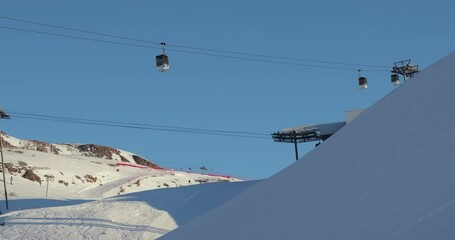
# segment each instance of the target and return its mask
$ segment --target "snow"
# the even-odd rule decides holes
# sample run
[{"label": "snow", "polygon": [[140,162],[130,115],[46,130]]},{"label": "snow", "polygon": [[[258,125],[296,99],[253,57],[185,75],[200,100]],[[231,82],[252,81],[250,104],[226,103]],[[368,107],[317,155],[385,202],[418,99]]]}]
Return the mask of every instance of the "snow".
[{"label": "snow", "polygon": [[[7,214],[0,218],[0,222],[5,221],[5,225],[0,233],[0,239],[154,239],[214,208],[254,185],[257,182],[239,182],[237,183],[217,183],[196,185],[188,187],[139,192],[122,196],[95,201],[53,201],[42,199],[27,199],[13,200],[11,205],[25,205],[34,204],[33,209],[13,212]],[[41,208],[47,201],[64,207]],[[62,206],[67,204],[71,206]]]},{"label": "snow", "polygon": [[455,149],[453,145],[455,141],[455,107],[455,80],[455,53],[452,53],[406,82],[369,108],[325,142],[295,163],[268,179],[262,181],[225,204],[199,217],[159,239],[341,239],[352,240],[377,239],[384,240],[407,239],[419,240],[436,239],[455,239]]},{"label": "snow", "polygon": [[[256,182],[242,182],[238,179],[220,176],[171,170],[161,170],[149,168],[138,168],[136,164],[128,164],[131,166],[119,166],[117,161],[76,155],[59,155],[30,150],[11,148],[4,148],[5,162],[11,164],[16,168],[25,165],[41,178],[42,182],[34,182],[22,177],[25,170],[13,173],[6,172],[9,208],[6,212],[3,194],[3,182],[0,191],[0,212],[0,223],[4,222],[6,226],[0,226],[0,239],[155,239],[160,236],[234,197],[254,184]],[[55,181],[49,182],[48,198],[46,198],[47,183],[44,175],[54,175]],[[10,143],[27,142],[22,140],[10,141],[13,137],[5,136]],[[96,181],[90,182],[86,175],[96,176]],[[130,153],[121,151],[122,157]],[[209,184],[200,184],[201,179]],[[14,177],[11,185],[10,176]]]},{"label": "snow", "polygon": [[6,227],[3,227],[0,234],[0,238],[5,239],[154,239],[166,233],[171,229],[177,227],[176,223],[172,221],[172,219],[165,211],[154,209],[143,202],[135,202],[123,203],[110,199],[103,201],[97,201],[71,206],[26,210],[7,215],[6,220]]},{"label": "snow", "polygon": [[[91,153],[84,152],[77,147],[81,144],[56,144],[50,143],[47,147],[47,144],[45,147],[41,146],[41,148],[45,148],[41,151],[52,153],[55,151],[57,151],[59,155],[74,157],[79,156],[86,156]],[[40,143],[33,141],[20,139],[10,136],[6,134],[2,133],[2,135],[6,142],[10,145],[15,148],[33,150],[38,150]],[[118,149],[116,149],[118,153],[113,152],[111,158],[115,161],[120,161],[125,160],[131,163],[136,163],[133,157],[134,154],[130,152]]]}]

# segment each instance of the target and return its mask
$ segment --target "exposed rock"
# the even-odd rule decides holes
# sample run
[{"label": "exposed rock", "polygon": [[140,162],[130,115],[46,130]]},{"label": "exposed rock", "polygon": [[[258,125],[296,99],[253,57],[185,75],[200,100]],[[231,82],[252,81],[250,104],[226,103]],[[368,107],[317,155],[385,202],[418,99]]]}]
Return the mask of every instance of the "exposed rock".
[{"label": "exposed rock", "polygon": [[13,148],[13,146],[7,141],[7,137],[8,135],[2,131],[0,131],[0,136],[2,140],[3,147],[6,148]]},{"label": "exposed rock", "polygon": [[34,174],[32,169],[29,169],[25,171],[24,175],[22,175],[23,178],[30,179],[28,180],[35,181],[41,183],[41,178],[37,175],[35,173]]},{"label": "exposed rock", "polygon": [[135,155],[132,156],[134,160],[137,164],[150,167],[156,169],[162,169],[161,167],[156,164],[153,163],[139,156]]},{"label": "exposed rock", "polygon": [[88,174],[84,176],[87,182],[92,183],[96,182],[97,181],[97,177],[95,177],[91,175]]},{"label": "exposed rock", "polygon": [[116,149],[108,147],[92,144],[85,144],[83,145],[78,145],[77,148],[87,156],[101,158],[112,159],[112,155],[113,153],[120,154],[120,151]]},{"label": "exposed rock", "polygon": [[34,140],[24,140],[16,139],[2,132],[3,144],[4,148],[19,149],[31,150],[38,151],[48,153],[52,153],[57,155],[62,154],[62,150],[66,154],[73,154],[77,156],[81,156],[100,158],[111,160],[119,160],[123,162],[128,162],[137,163],[137,164],[154,168],[163,169],[157,165],[143,158],[133,154],[121,151],[117,149],[110,147],[93,144],[52,144],[40,141]]}]

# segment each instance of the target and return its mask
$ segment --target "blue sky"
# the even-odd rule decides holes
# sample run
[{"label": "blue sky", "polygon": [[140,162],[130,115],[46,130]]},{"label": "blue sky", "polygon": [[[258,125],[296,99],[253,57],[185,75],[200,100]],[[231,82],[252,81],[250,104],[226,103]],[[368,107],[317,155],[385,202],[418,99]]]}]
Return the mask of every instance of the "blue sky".
[{"label": "blue sky", "polygon": [[[325,122],[342,121],[346,110],[366,108],[392,90],[389,71],[363,72],[369,82],[368,90],[359,90],[357,86],[358,73],[354,70],[338,70],[230,59],[168,51],[171,68],[170,72],[162,73],[155,71],[155,55],[160,54],[160,50],[118,45],[0,29],[0,76],[1,86],[0,103],[6,111],[114,121],[238,131],[250,131],[268,134],[286,127]],[[455,41],[453,3],[444,1],[221,1],[196,0],[192,1],[40,1],[2,1],[0,15],[10,17],[157,42],[165,41],[169,44],[305,59],[377,65],[391,67],[395,61],[411,58],[413,62],[423,68],[451,52]],[[293,145],[276,143],[269,139],[252,139],[105,127],[14,118],[0,123],[3,130],[16,137],[54,142],[93,143],[121,148],[141,155],[166,167],[195,169],[203,165],[216,172],[230,174],[249,179],[268,177],[294,162]],[[85,37],[102,38],[95,36],[0,19],[0,26],[20,28]],[[301,154],[313,149],[313,143],[299,145]],[[331,65],[344,68],[366,69],[362,66]]]}]

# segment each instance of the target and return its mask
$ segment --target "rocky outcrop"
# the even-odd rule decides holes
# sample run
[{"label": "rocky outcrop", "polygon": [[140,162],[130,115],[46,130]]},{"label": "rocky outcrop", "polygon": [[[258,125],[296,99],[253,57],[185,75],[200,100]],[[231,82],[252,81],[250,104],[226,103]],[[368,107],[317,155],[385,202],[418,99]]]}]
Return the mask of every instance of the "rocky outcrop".
[{"label": "rocky outcrop", "polygon": [[74,145],[86,156],[99,158],[112,159],[114,153],[118,155],[120,155],[120,151],[116,149],[104,146],[97,145],[93,144],[86,144],[82,145]]},{"label": "rocky outcrop", "polygon": [[20,149],[31,150],[60,155],[70,155],[92,157],[125,162],[134,163],[141,165],[159,169],[161,168],[156,164],[151,162],[146,159],[134,154],[123,151],[115,148],[93,144],[55,144],[34,140],[23,140],[14,138],[2,132],[0,133],[3,140],[3,145],[5,148]]},{"label": "rocky outcrop", "polygon": [[140,165],[146,166],[157,169],[162,169],[161,167],[156,164],[153,163],[139,156],[135,155],[132,156],[135,162]]},{"label": "rocky outcrop", "polygon": [[25,171],[24,175],[22,175],[22,177],[30,180],[31,181],[35,181],[41,183],[41,178],[37,175],[35,173],[34,174],[32,169],[29,169]]}]

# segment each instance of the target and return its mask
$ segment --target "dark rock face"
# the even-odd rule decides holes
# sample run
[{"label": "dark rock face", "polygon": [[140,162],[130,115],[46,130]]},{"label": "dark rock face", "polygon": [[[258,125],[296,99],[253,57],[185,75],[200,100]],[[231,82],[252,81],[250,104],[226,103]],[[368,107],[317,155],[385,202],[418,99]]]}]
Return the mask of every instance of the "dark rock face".
[{"label": "dark rock face", "polygon": [[132,156],[134,160],[137,164],[150,167],[156,169],[162,169],[161,167],[139,156],[135,155]]},{"label": "dark rock face", "polygon": [[32,169],[28,169],[28,171],[27,169],[22,177],[30,180],[31,181],[35,181],[41,183],[41,180],[39,176],[34,173]]},{"label": "dark rock face", "polygon": [[77,148],[87,156],[92,157],[101,158],[112,159],[112,154],[114,153],[120,155],[120,151],[116,149],[108,147],[92,144],[86,144],[82,145],[78,145]]}]

